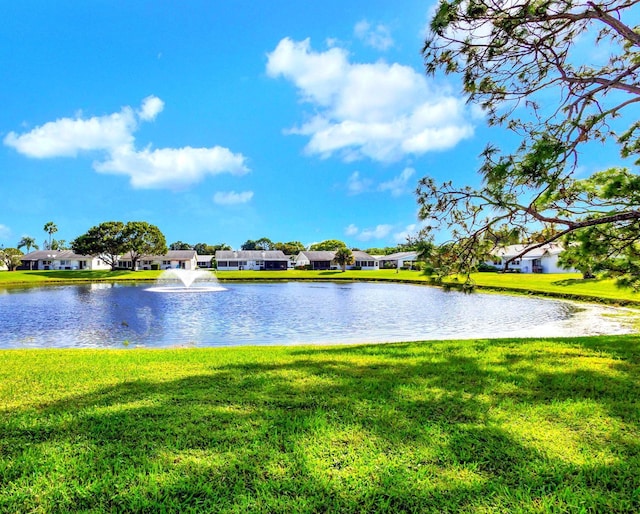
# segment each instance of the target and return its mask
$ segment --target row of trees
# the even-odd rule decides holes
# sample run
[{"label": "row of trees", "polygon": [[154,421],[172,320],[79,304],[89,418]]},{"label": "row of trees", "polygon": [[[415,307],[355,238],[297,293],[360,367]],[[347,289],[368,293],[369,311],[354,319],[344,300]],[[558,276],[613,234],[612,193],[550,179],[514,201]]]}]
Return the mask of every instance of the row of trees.
[{"label": "row of trees", "polygon": [[170,250],[194,250],[200,255],[213,255],[216,251],[221,250],[232,250],[231,246],[223,243],[222,244],[210,245],[206,243],[198,243],[194,245],[189,244],[181,241],[177,241],[170,244],[169,247]]},{"label": "row of trees", "polygon": [[[157,227],[146,222],[127,222],[111,221],[102,223],[89,229],[86,233],[76,238],[68,248],[63,240],[57,241],[51,237],[57,230],[57,226],[52,222],[45,224],[44,230],[50,235],[49,240],[44,242],[43,247],[48,250],[61,250],[72,249],[76,254],[98,256],[114,270],[117,266],[119,256],[130,253],[133,267],[141,256],[152,254],[160,255],[166,253],[167,249],[165,237]],[[241,250],[279,250],[288,255],[294,255],[307,249],[300,241],[274,242],[265,237],[256,240],[248,240],[241,246]],[[34,237],[23,236],[16,248],[0,248],[0,259],[10,271],[20,266],[23,253],[20,248],[25,248],[28,254],[32,249],[39,250]],[[343,268],[347,265],[353,263],[353,254],[344,241],[329,239],[309,246],[309,251],[337,251],[336,260]],[[231,246],[223,243],[214,245],[199,243],[193,245],[177,240],[168,246],[168,250],[194,250],[201,255],[214,255],[217,250],[232,250]],[[419,242],[389,247],[364,249],[367,253],[378,255],[387,255],[395,252],[416,250],[419,246]]]},{"label": "row of trees", "polygon": [[[48,240],[45,240],[42,245],[43,249],[48,250],[63,250],[68,249],[66,242],[66,240],[57,240],[52,237],[54,233],[58,231],[57,225],[54,222],[50,221],[45,224],[43,229],[48,235]],[[18,250],[25,248],[28,254],[32,249],[39,250],[41,246],[38,246],[34,237],[26,235],[19,240],[17,247]]]},{"label": "row of trees", "polygon": [[[23,236],[20,240],[15,248],[12,247],[8,248],[0,247],[0,262],[10,271],[14,271],[17,267],[21,265],[21,258],[24,254],[21,248],[26,248],[27,252],[30,252],[32,248],[36,250],[40,248],[36,243],[35,237],[27,236]],[[58,250],[65,249],[66,241],[62,240],[58,241],[51,237],[58,229],[54,222],[47,222],[44,226],[43,230],[49,235],[49,238],[43,242],[43,248],[46,249]]]},{"label": "row of trees", "polygon": [[[294,255],[304,250],[315,251],[336,251],[342,248],[348,248],[347,244],[341,240],[331,239],[309,245],[308,248],[299,241],[293,241],[284,243],[280,242],[274,242],[268,238],[264,237],[256,240],[247,240],[241,247],[242,250],[280,250],[287,255]],[[373,255],[390,255],[388,254],[404,251],[416,251],[420,245],[420,242],[410,242],[392,247],[377,248],[379,247],[373,247],[362,250]],[[359,250],[359,248],[352,248],[352,250]]]},{"label": "row of trees", "polygon": [[451,233],[451,240],[429,248],[440,276],[456,273],[470,274],[476,263],[484,261],[491,250],[511,235],[539,246],[558,240],[565,242],[564,263],[588,273],[602,271],[619,276],[622,282],[640,288],[640,176],[626,167],[614,167],[582,178],[576,172],[581,164],[582,149],[592,144],[616,144],[622,158],[634,158],[637,167],[640,148],[637,104],[640,100],[640,30],[635,25],[637,0],[465,0],[441,0],[430,26],[423,52],[427,75],[443,72],[460,76],[468,101],[479,105],[487,114],[489,125],[503,125],[518,135],[522,141],[515,151],[505,152],[490,143],[481,155],[481,187],[462,186],[449,182],[439,183],[427,176],[420,180],[417,195],[421,218],[430,224],[422,233],[422,240],[432,244],[434,231]]}]

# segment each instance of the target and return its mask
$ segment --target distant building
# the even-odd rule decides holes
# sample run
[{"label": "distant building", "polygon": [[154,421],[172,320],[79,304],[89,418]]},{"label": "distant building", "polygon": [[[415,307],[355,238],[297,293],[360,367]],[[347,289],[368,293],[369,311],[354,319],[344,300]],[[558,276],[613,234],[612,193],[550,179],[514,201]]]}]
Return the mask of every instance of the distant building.
[{"label": "distant building", "polygon": [[32,270],[108,270],[112,267],[97,257],[76,254],[71,250],[62,250],[58,251],[52,250],[38,250],[29,253],[21,257],[22,264],[19,269]]},{"label": "distant building", "polygon": [[197,258],[197,267],[199,268],[208,269],[213,267],[213,262],[211,262],[215,259],[215,255],[199,255],[198,253]]},{"label": "distant building", "polygon": [[219,271],[267,270],[287,270],[289,266],[289,257],[280,251],[246,250],[237,251],[218,250],[215,255],[216,265]]},{"label": "distant building", "polygon": [[[158,269],[162,270],[171,269],[181,269],[192,270],[197,268],[198,258],[195,250],[170,250],[164,255],[142,255],[136,262],[135,270],[145,270]],[[130,252],[120,257],[118,261],[118,267],[132,269],[133,261]]]},{"label": "distant building", "polygon": [[[558,259],[564,248],[560,243],[548,243],[537,248],[533,248],[525,253],[519,258],[509,262],[508,269],[525,273],[566,273],[575,272],[575,269],[563,269],[558,264]],[[492,252],[493,258],[491,261],[487,261],[486,264],[493,265],[499,268],[503,268],[506,262],[510,259],[518,255],[533,245],[518,244],[497,248]]]},{"label": "distant building", "polygon": [[400,269],[404,268],[411,269],[415,267],[418,260],[418,252],[397,252],[392,254],[380,256],[378,258],[380,268],[391,268]]},{"label": "distant building", "polygon": [[359,250],[355,250],[352,252],[354,259],[353,264],[347,266],[347,270],[348,269],[358,268],[364,270],[379,270],[379,260],[367,253]]},{"label": "distant building", "polygon": [[302,251],[294,258],[294,265],[297,267],[301,267],[306,266],[313,270],[322,270],[339,269],[339,266],[334,261],[336,251]]}]

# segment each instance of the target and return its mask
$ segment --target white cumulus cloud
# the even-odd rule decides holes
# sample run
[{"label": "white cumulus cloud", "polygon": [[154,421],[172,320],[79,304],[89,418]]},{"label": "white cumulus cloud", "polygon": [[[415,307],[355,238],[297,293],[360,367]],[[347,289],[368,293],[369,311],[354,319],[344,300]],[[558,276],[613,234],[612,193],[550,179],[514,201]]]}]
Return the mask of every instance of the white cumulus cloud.
[{"label": "white cumulus cloud", "polygon": [[354,26],[354,34],[367,45],[379,50],[383,51],[393,46],[394,42],[389,30],[386,26],[380,24],[373,26],[366,20],[362,20]]},{"label": "white cumulus cloud", "polygon": [[362,176],[359,171],[355,171],[348,177],[346,186],[349,195],[356,195],[373,191],[382,192],[390,192],[392,196],[397,197],[411,192],[414,190],[412,179],[416,172],[414,168],[407,167],[397,176],[387,181],[382,182],[376,185],[373,180]]},{"label": "white cumulus cloud", "polygon": [[213,199],[215,203],[221,205],[234,205],[248,203],[252,199],[254,194],[253,191],[248,191],[237,193],[233,191],[228,192],[216,192]]},{"label": "white cumulus cloud", "polygon": [[140,119],[146,121],[151,121],[155,120],[156,116],[164,109],[164,102],[159,98],[153,95],[144,98],[139,114]]},{"label": "white cumulus cloud", "polygon": [[396,177],[389,181],[381,183],[378,188],[379,191],[390,191],[392,196],[396,197],[411,191],[408,183],[415,173],[415,169],[407,167]]},{"label": "white cumulus cloud", "polygon": [[243,155],[219,146],[196,148],[191,147],[154,149],[150,147],[140,150],[136,148],[134,134],[140,123],[153,121],[164,108],[164,101],[152,95],[145,98],[137,111],[128,106],[113,114],[84,119],[80,113],[74,118],[63,118],[47,123],[21,135],[11,132],[4,138],[4,144],[14,148],[20,153],[32,158],[75,157],[81,152],[98,152],[101,158],[94,161],[93,168],[98,172],[128,176],[133,188],[183,188],[200,181],[209,176],[225,173],[240,175],[249,171]]},{"label": "white cumulus cloud", "polygon": [[371,186],[372,182],[370,179],[362,178],[359,171],[354,171],[348,179],[347,184],[347,188],[350,195],[355,195],[363,193],[369,190]]},{"label": "white cumulus cloud", "polygon": [[393,234],[393,238],[394,242],[399,243],[405,243],[409,237],[414,237],[424,228],[430,223],[426,220],[423,220],[417,223],[413,223],[406,226],[402,229],[398,231]]},{"label": "white cumulus cloud", "polygon": [[373,239],[382,239],[388,236],[392,230],[394,226],[387,224],[379,224],[375,228],[362,230],[358,237],[359,240],[363,241],[367,241]]},{"label": "white cumulus cloud", "polygon": [[345,230],[345,235],[348,236],[354,236],[359,233],[358,227],[354,224],[350,224]]},{"label": "white cumulus cloud", "polygon": [[104,116],[83,119],[79,117],[73,118],[63,118],[47,123],[21,135],[11,132],[4,138],[4,144],[14,148],[20,153],[28,157],[37,158],[66,157],[74,157],[83,151],[108,150],[132,143],[134,139],[132,134],[137,125],[135,114],[130,107],[125,107],[119,112]]},{"label": "white cumulus cloud", "polygon": [[112,150],[109,160],[94,163],[94,167],[98,172],[105,173],[129,175],[132,186],[136,188],[182,188],[202,180],[204,176],[225,173],[240,175],[249,171],[244,163],[244,157],[239,154],[234,154],[226,148],[217,146],[212,148],[197,148],[187,147],[179,148],[145,149],[141,151],[136,151],[131,147],[127,146]]},{"label": "white cumulus cloud", "polygon": [[463,139],[473,135],[473,128],[463,98],[454,97],[446,91],[434,88],[424,75],[410,67],[395,63],[351,63],[347,52],[337,46],[322,52],[312,51],[309,38],[300,42],[286,38],[281,40],[273,52],[268,54],[267,73],[272,77],[283,77],[295,84],[303,101],[312,104],[316,114],[300,126],[289,129],[289,133],[308,136],[307,152],[324,158],[337,154],[347,161],[365,158],[388,162],[395,161],[409,154],[417,155],[451,148]]},{"label": "white cumulus cloud", "polygon": [[360,230],[354,223],[345,228],[345,236],[355,237],[358,241],[368,241],[372,239],[383,239],[389,235],[393,231],[393,226],[389,224],[380,224],[373,228],[369,228]]}]

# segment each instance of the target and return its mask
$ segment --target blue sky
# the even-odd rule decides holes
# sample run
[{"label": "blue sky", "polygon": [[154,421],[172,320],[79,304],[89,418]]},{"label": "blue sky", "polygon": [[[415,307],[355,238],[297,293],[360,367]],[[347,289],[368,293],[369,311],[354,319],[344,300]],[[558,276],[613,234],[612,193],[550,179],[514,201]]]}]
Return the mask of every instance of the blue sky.
[{"label": "blue sky", "polygon": [[[512,145],[514,137],[501,128],[488,129],[478,111],[465,103],[456,77],[425,78],[420,52],[432,3],[427,2],[343,1],[304,2],[270,1],[23,2],[3,3],[0,33],[1,101],[0,134],[0,245],[13,246],[26,234],[45,241],[44,224],[51,220],[59,227],[55,237],[69,241],[105,220],[145,220],[160,227],[168,241],[226,243],[237,248],[247,239],[298,240],[305,244],[336,238],[360,248],[395,245],[419,229],[414,191],[419,178],[428,174],[438,179],[477,184],[478,155],[489,141],[499,145]],[[584,162],[589,172],[615,163],[610,154],[596,153]]]}]

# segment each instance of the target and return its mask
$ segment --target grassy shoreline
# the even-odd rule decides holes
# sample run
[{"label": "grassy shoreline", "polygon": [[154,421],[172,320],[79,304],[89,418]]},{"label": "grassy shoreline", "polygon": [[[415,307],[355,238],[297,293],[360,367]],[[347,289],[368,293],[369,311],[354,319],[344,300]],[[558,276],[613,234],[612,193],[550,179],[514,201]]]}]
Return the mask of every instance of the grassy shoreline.
[{"label": "grassy shoreline", "polygon": [[637,512],[640,508],[640,335],[558,339],[443,341],[337,347],[293,347],[148,350],[0,350],[0,512],[203,512]]}]

